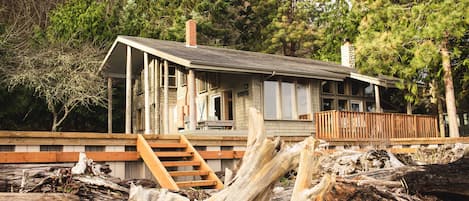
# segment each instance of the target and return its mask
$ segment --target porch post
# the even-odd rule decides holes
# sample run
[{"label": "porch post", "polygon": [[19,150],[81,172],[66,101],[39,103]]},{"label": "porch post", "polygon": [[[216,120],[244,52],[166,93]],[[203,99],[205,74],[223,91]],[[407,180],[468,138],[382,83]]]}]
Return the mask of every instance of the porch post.
[{"label": "porch post", "polygon": [[108,133],[112,133],[112,78],[110,77],[109,76],[107,80],[107,84],[108,102]]},{"label": "porch post", "polygon": [[196,128],[197,119],[196,118],[196,98],[195,73],[193,69],[190,69],[188,73],[188,84],[189,104],[189,130],[195,130]]},{"label": "porch post", "polygon": [[297,81],[296,79],[293,83],[293,88],[291,89],[292,91],[291,90],[292,96],[292,118],[293,120],[297,120],[298,119],[298,115],[297,94],[296,87],[297,89]]},{"label": "porch post", "polygon": [[150,90],[149,73],[148,54],[149,53],[144,52],[144,119],[145,117],[144,122],[144,134],[148,134],[151,132],[150,129]]},{"label": "porch post", "polygon": [[129,134],[130,132],[131,134],[131,110],[132,90],[132,77],[131,48],[130,46],[127,46],[127,50],[126,67],[126,104],[125,115],[125,133]]},{"label": "porch post", "polygon": [[155,67],[154,74],[155,72],[154,78],[155,76],[154,83],[154,100],[155,98],[154,105],[154,116],[155,134],[159,134],[161,129],[160,128],[160,68],[161,62],[157,59],[155,59],[154,64],[154,69]]},{"label": "porch post", "polygon": [[168,134],[169,132],[169,90],[169,68],[168,64],[169,65],[167,60],[164,60],[164,99],[163,114],[164,118],[163,131],[164,134]]},{"label": "porch post", "polygon": [[374,85],[375,96],[376,112],[381,113],[383,112],[380,104],[380,92],[379,87],[378,85]]}]

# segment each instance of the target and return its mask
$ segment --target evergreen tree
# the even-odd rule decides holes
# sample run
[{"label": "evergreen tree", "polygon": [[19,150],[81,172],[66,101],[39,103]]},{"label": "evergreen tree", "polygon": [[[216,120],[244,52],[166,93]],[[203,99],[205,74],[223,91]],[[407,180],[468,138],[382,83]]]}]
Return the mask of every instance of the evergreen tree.
[{"label": "evergreen tree", "polygon": [[416,98],[419,93],[417,83],[428,83],[433,79],[441,79],[436,72],[442,71],[445,85],[445,95],[450,127],[450,136],[455,137],[459,136],[456,119],[456,111],[451,64],[451,58],[457,50],[450,40],[460,40],[467,31],[469,1],[453,1],[449,0],[439,1],[401,1],[379,0],[358,2],[354,4],[354,11],[365,13],[359,27],[360,35],[357,39],[357,59],[363,72],[375,74],[388,74],[400,77],[405,81],[400,87],[407,89],[412,96],[406,96],[411,101],[417,102]]}]

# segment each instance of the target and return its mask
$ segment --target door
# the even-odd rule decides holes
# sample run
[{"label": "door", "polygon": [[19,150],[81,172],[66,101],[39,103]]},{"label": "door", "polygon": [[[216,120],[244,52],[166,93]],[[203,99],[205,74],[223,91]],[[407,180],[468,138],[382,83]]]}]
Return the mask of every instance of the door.
[{"label": "door", "polygon": [[351,111],[358,112],[363,112],[363,101],[357,100],[351,100],[350,103],[350,107]]},{"label": "door", "polygon": [[222,119],[221,114],[221,96],[219,95],[213,95],[215,96],[211,96],[211,110],[209,120],[220,120]]}]

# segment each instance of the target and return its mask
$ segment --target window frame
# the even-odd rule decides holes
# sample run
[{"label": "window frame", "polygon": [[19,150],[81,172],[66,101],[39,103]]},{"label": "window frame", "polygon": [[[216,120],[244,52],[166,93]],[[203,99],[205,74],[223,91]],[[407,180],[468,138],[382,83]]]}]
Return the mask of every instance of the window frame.
[{"label": "window frame", "polygon": [[[168,63],[168,79],[169,83],[171,83],[170,79],[174,79],[174,85],[169,85],[168,83],[168,88],[177,88],[178,84],[177,74],[178,69],[176,64],[170,63],[169,65]],[[160,65],[159,74],[160,74],[160,78],[159,83],[160,81],[160,87],[164,87],[164,64],[162,65]],[[171,73],[171,68],[174,68],[174,74],[175,75],[169,74],[170,71]]]},{"label": "window frame", "polygon": [[[263,113],[265,120],[275,120],[296,121],[312,121],[312,115],[311,108],[307,105],[312,105],[311,92],[309,86],[310,83],[309,80],[285,79],[272,79],[268,80],[264,80],[262,84],[263,84],[263,109],[264,109]],[[276,84],[275,89],[275,110],[273,111],[274,115],[266,116],[266,100],[268,100],[265,95],[266,91],[266,82],[271,82]],[[297,94],[297,101],[290,101],[290,113],[292,114],[287,115],[285,114],[284,91],[284,83],[292,84],[292,86],[287,88],[291,90],[289,98],[293,98],[293,93]],[[305,94],[306,98],[306,107],[307,113],[301,115],[298,110],[299,106],[298,95],[298,85],[302,85],[306,86]],[[296,118],[293,113],[295,106],[297,111]],[[280,108],[276,108],[280,100]],[[280,91],[280,95],[277,94],[278,91]],[[280,118],[279,112],[282,114]],[[285,117],[290,116],[290,119]],[[277,88],[280,87],[280,90]],[[308,119],[303,118],[307,117]],[[277,110],[280,109],[280,111]]]}]

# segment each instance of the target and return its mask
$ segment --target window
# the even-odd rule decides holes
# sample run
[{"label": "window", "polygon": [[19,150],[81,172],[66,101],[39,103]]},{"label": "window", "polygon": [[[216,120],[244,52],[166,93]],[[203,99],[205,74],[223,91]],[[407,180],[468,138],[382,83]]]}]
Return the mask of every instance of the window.
[{"label": "window", "polygon": [[325,93],[333,93],[332,89],[333,89],[332,85],[333,85],[332,81],[322,81],[321,84],[322,88],[322,92]]},{"label": "window", "polygon": [[292,96],[293,88],[294,84],[292,83],[283,82],[282,81],[281,86],[282,108],[282,119],[292,119]]},{"label": "window", "polygon": [[178,71],[179,73],[179,83],[181,87],[186,86],[187,84],[187,72],[183,70]]},{"label": "window", "polygon": [[[305,81],[305,83],[298,83],[295,88],[295,83],[290,81],[291,82],[268,81],[264,81],[264,117],[267,119],[278,119],[291,120],[293,119],[310,120],[310,114],[308,110],[308,104],[310,100],[308,98],[308,86]],[[294,117],[293,110],[295,108],[297,109],[297,113]],[[296,100],[292,99],[295,94],[296,96]],[[281,102],[280,108],[276,107]],[[278,94],[280,90],[280,94]]]},{"label": "window", "polygon": [[104,152],[105,150],[105,146],[88,145],[87,145],[85,147],[85,152]]},{"label": "window", "polygon": [[370,84],[364,89],[364,92],[365,96],[371,97],[372,95],[373,97],[373,86],[374,85]]},{"label": "window", "polygon": [[322,102],[322,110],[324,111],[329,110],[333,110],[334,106],[333,108],[333,104],[334,100],[332,99],[323,99]]},{"label": "window", "polygon": [[343,111],[348,110],[348,107],[347,100],[338,100],[338,109],[339,111]]},{"label": "window", "polygon": [[356,95],[354,96],[362,95],[363,91],[362,93],[363,89],[362,84],[359,82],[351,82],[351,95]]},{"label": "window", "polygon": [[0,145],[0,152],[14,152],[15,150],[15,145]]},{"label": "window", "polygon": [[215,89],[219,87],[219,78],[218,73],[208,73],[208,81],[210,85],[210,89]]},{"label": "window", "polygon": [[206,92],[207,90],[207,81],[206,83],[207,77],[207,73],[205,72],[198,72],[197,75],[197,91],[200,93]]},{"label": "window", "polygon": [[301,116],[308,115],[309,113],[307,105],[308,105],[308,87],[306,84],[302,84],[298,83],[296,87],[297,97],[297,103],[298,115]]},{"label": "window", "polygon": [[[177,86],[176,83],[176,66],[172,64],[169,64],[168,69],[168,86],[173,88]],[[164,87],[164,73],[165,75],[164,69],[164,65],[161,65],[160,74],[160,86],[163,87]]]},{"label": "window", "polygon": [[276,104],[277,106],[277,94],[278,82],[276,81],[264,81],[264,113],[265,119],[276,119],[277,109]]},{"label": "window", "polygon": [[374,102],[373,102],[366,102],[366,111],[369,112],[375,112],[375,107],[376,109],[375,104]]},{"label": "window", "polygon": [[40,151],[43,152],[59,152],[63,151],[63,145],[40,145]]},{"label": "window", "polygon": [[338,94],[345,94],[345,86],[344,82],[337,82],[337,90]]}]

